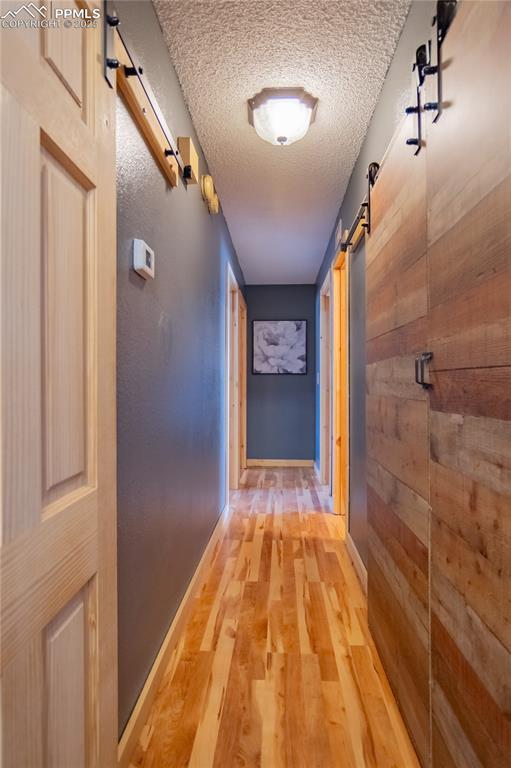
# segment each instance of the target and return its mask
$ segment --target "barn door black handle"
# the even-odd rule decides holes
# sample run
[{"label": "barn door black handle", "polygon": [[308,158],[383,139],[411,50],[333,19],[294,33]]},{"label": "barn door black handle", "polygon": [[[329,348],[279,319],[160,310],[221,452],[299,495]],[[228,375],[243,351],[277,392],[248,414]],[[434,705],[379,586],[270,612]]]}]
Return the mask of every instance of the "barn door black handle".
[{"label": "barn door black handle", "polygon": [[420,373],[420,358],[416,356],[415,361],[415,382],[420,385],[421,384]]},{"label": "barn door black handle", "polygon": [[430,352],[425,352],[415,358],[415,382],[420,385],[425,389],[429,389],[432,388],[432,384],[425,381],[425,364],[430,362],[434,354]]}]

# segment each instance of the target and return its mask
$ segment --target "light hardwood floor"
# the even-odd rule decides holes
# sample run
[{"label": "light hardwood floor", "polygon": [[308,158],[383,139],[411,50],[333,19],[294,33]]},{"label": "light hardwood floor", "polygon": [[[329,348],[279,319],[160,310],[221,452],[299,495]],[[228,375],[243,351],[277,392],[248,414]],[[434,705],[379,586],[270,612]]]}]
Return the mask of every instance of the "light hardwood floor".
[{"label": "light hardwood floor", "polygon": [[239,491],[233,493],[231,518],[183,636],[172,656],[131,764],[140,768],[284,768],[419,768],[417,761],[367,628],[366,601],[345,548],[343,519],[327,512],[327,500],[311,469],[251,469],[246,471]]}]

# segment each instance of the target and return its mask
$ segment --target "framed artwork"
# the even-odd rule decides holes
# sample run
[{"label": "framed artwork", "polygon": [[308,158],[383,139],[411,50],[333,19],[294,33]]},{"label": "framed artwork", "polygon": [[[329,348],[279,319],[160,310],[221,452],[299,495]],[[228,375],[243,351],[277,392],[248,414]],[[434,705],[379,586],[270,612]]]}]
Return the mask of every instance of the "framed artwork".
[{"label": "framed artwork", "polygon": [[307,320],[252,320],[253,339],[252,352],[252,374],[306,375],[307,371]]}]

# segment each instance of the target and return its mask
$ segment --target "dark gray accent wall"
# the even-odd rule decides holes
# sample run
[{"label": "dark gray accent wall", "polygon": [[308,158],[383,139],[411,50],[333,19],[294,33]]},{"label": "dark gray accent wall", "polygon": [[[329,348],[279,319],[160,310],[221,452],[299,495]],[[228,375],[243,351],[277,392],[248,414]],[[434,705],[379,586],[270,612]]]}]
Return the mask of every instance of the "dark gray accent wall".
[{"label": "dark gray accent wall", "polygon": [[[315,285],[249,285],[244,288],[247,302],[248,326],[247,430],[247,457],[257,459],[314,459],[315,407]],[[307,319],[307,373],[303,375],[252,375],[252,320],[292,320]]]},{"label": "dark gray accent wall", "polygon": [[[117,315],[118,457],[119,720],[122,731],[225,502],[224,366],[226,271],[229,260],[240,283],[243,279],[223,216],[209,216],[198,186],[169,188],[120,98],[117,115],[118,233]],[[123,28],[128,34],[174,135],[191,135],[198,149],[199,145],[151,2],[120,2],[117,6]],[[155,281],[146,281],[132,271],[132,238],[143,238],[155,251]],[[205,160],[200,154],[201,173],[206,172]]]},{"label": "dark gray accent wall", "polygon": [[[411,93],[411,67],[417,47],[431,37],[431,23],[436,7],[434,0],[413,0],[412,4],[366,135],[344,196],[337,219],[333,224],[332,233],[317,279],[317,313],[319,309],[319,291],[335,255],[335,232],[338,220],[342,219],[344,229],[349,228],[367,191],[367,167],[371,161],[381,162],[386,149],[410,99]],[[367,556],[366,461],[365,432],[365,260],[364,249],[360,248],[351,264],[350,307],[350,487],[350,533],[365,563]],[[316,431],[316,454],[319,461],[319,435]],[[315,407],[319,414],[319,389]]]}]

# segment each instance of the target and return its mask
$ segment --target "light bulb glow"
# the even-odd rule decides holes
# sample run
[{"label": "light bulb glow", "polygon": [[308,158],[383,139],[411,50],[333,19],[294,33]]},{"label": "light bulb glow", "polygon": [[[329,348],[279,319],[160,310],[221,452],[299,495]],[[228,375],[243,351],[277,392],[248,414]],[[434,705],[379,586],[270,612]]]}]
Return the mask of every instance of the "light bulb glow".
[{"label": "light bulb glow", "polygon": [[249,101],[249,119],[259,136],[266,141],[274,145],[287,146],[303,138],[306,134],[314,119],[317,100],[301,89],[264,89],[262,92]]}]

